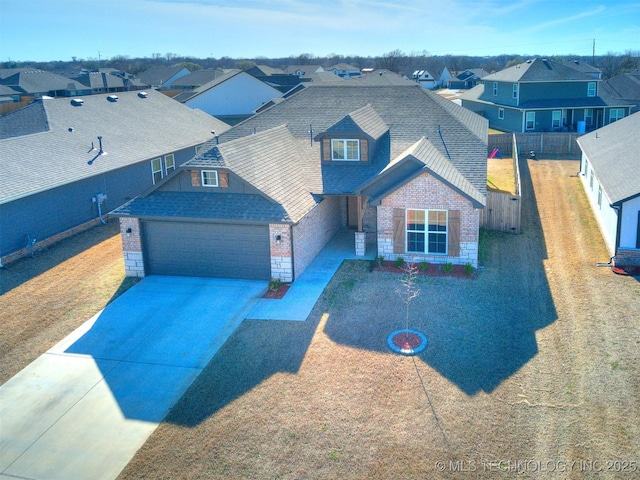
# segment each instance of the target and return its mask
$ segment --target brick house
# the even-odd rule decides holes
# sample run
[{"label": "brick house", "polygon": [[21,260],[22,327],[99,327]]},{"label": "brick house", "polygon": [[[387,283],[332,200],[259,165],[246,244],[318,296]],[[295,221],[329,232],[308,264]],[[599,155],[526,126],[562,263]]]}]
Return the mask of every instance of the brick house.
[{"label": "brick house", "polygon": [[201,153],[188,161],[152,189],[111,213],[120,217],[127,276],[174,275],[264,279],[277,278],[287,283],[295,280],[339,229],[352,229],[355,250],[358,255],[373,251],[391,261],[401,255],[405,260],[477,265],[479,210],[484,207],[486,188],[487,120],[416,85],[360,85],[348,83],[344,85],[314,84],[230,129],[209,142]]}]

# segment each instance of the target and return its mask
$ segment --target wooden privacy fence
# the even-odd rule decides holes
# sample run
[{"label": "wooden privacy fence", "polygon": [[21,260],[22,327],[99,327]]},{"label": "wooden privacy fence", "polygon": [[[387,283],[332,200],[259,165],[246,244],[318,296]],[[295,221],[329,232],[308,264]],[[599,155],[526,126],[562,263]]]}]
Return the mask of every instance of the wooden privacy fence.
[{"label": "wooden privacy fence", "polygon": [[507,193],[490,190],[487,191],[487,198],[485,208],[481,212],[480,225],[486,229],[519,234],[521,226],[521,183],[518,156],[518,147],[515,135],[511,135],[511,144],[509,149],[513,152],[512,159],[514,166],[515,195]]},{"label": "wooden privacy fence", "polygon": [[[514,151],[520,155],[527,156],[533,151],[538,159],[547,156],[554,158],[560,157],[568,159],[579,159],[581,155],[581,151],[577,143],[577,139],[581,134],[562,132],[535,132],[533,133],[523,133],[493,134],[488,136],[488,147],[489,153],[498,148],[504,157],[514,156]],[[512,141],[515,135],[516,142]]]}]

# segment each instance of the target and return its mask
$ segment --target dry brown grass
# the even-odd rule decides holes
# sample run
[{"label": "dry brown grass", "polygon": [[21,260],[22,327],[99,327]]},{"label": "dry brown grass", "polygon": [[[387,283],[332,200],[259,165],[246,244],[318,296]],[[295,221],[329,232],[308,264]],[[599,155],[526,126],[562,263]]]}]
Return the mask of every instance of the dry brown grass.
[{"label": "dry brown grass", "polygon": [[132,279],[125,280],[121,241],[117,222],[110,222],[106,225],[92,228],[51,246],[44,250],[8,265],[0,271],[0,381],[1,385],[23,368],[70,333],[100,310],[114,297],[133,283]]},{"label": "dry brown grass", "polygon": [[[421,277],[421,294],[412,305],[411,327],[424,331],[430,343],[420,356],[408,358],[389,353],[385,337],[403,323],[402,303],[394,292],[398,285],[397,274],[370,271],[363,262],[348,262],[336,273],[306,323],[244,321],[124,471],[120,478],[302,479],[549,478],[630,478],[635,474],[594,470],[640,468],[640,369],[636,360],[640,327],[640,290],[637,278],[617,276],[594,264],[608,258],[578,179],[571,177],[577,162],[532,162],[533,186],[525,170],[523,235],[486,233],[490,246],[483,249],[486,265],[475,280]],[[620,462],[636,462],[635,467]]]},{"label": "dry brown grass", "polygon": [[[420,296],[411,305],[411,328],[422,330],[430,340],[426,350],[415,358],[391,354],[385,339],[392,330],[403,327],[404,309],[397,294],[398,275],[370,271],[364,262],[347,262],[337,272],[306,322],[244,321],[121,474],[121,479],[275,479],[571,478],[637,478],[637,472],[616,472],[640,460],[640,368],[637,357],[640,335],[640,285],[637,278],[617,276],[594,264],[609,259],[578,178],[573,177],[578,162],[531,161],[523,172],[523,234],[517,235],[484,232],[482,250],[484,266],[475,279],[419,277]],[[54,248],[1,272],[4,293],[0,298],[3,378],[27,363],[105,305],[117,293],[123,279],[119,237],[116,231],[82,245],[78,236],[66,246],[69,252],[47,261]],[[20,280],[21,270],[39,262],[43,265]]]},{"label": "dry brown grass", "polygon": [[512,158],[508,158],[500,159],[494,158],[492,159],[488,159],[487,172],[487,187],[492,190],[508,193],[515,195],[515,172]]}]

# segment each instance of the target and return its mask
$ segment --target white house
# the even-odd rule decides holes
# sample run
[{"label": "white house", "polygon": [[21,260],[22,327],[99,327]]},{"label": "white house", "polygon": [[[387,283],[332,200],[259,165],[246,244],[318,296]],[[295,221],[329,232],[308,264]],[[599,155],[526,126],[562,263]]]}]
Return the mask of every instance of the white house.
[{"label": "white house", "polygon": [[251,75],[239,70],[232,70],[190,92],[182,93],[174,98],[192,109],[199,109],[213,116],[220,117],[251,115],[264,104],[274,99],[282,96],[282,92]]},{"label": "white house", "polygon": [[608,248],[616,266],[640,266],[640,111],[580,137],[577,141],[582,151],[580,177]]}]

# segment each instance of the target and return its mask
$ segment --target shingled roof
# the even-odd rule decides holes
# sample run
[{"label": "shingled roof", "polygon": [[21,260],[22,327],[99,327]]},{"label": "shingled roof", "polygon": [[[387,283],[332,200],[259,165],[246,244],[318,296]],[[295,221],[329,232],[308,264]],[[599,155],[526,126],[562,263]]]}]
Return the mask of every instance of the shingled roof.
[{"label": "shingled roof", "polygon": [[640,195],[640,163],[637,158],[640,150],[640,111],[629,116],[580,137],[576,140],[584,154],[593,168],[611,204],[615,205]]},{"label": "shingled roof", "polygon": [[492,81],[516,83],[521,82],[540,82],[563,81],[593,81],[594,77],[591,75],[560,63],[546,59],[536,58],[510,67],[484,77],[485,83]]},{"label": "shingled roof", "polygon": [[[86,96],[81,99],[62,98],[41,100],[25,108],[0,117],[0,131],[7,134],[0,142],[0,155],[3,170],[0,176],[0,204],[41,191],[63,185],[172,152],[198,145],[211,138],[211,130],[222,131],[230,126],[198,110],[193,110],[151,89],[141,97],[139,92],[119,92],[115,102],[112,95],[105,94]],[[102,137],[105,154],[88,163],[98,152],[98,136]]]}]

